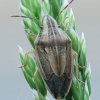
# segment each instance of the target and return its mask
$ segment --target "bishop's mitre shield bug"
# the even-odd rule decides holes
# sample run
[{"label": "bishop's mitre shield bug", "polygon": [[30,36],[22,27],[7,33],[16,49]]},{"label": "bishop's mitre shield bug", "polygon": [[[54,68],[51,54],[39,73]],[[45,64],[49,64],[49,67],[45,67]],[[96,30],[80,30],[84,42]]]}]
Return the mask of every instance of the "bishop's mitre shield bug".
[{"label": "bishop's mitre shield bug", "polygon": [[[36,61],[38,65],[38,69],[41,74],[42,78],[43,78],[44,82],[48,89],[55,98],[63,98],[68,94],[71,84],[72,80],[73,68],[73,58],[75,61],[75,66],[77,67],[76,69],[78,70],[78,57],[77,53],[73,50],[72,49],[72,44],[71,40],[67,34],[59,27],[56,21],[52,17],[48,15],[44,15],[42,22],[42,26],[40,31],[38,35],[37,35],[34,43],[35,45],[35,50],[31,52],[26,53],[26,55],[30,53],[34,53],[35,57],[36,57]],[[63,12],[63,10],[67,8],[68,6],[73,0],[71,0],[67,6],[62,10],[60,12],[57,17]],[[11,16],[14,17],[22,17],[26,18],[35,19],[25,16]],[[29,33],[28,34],[34,38],[36,37],[33,34]],[[78,79],[77,74],[76,76],[77,80],[83,83],[85,82],[83,82]],[[22,66],[20,67],[25,67],[26,63],[25,61],[25,64]],[[37,75],[36,76],[35,74],[34,81],[35,79]],[[39,72],[37,70],[36,74]]]}]

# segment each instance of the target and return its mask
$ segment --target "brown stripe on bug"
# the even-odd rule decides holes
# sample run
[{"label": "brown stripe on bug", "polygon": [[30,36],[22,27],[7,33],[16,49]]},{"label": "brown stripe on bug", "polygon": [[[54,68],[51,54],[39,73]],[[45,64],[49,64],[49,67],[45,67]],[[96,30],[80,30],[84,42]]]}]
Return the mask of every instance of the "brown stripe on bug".
[{"label": "brown stripe on bug", "polygon": [[[64,72],[66,65],[66,56],[69,54],[65,54],[70,50],[72,49],[68,46],[71,45],[71,41],[64,31],[61,30],[58,26],[56,22],[53,18],[48,15],[45,15],[42,22],[44,24],[42,24],[43,29],[40,29],[43,31],[39,32],[42,34],[36,38],[35,43],[37,46],[37,51],[39,55],[39,59],[40,58],[40,54],[41,56],[41,60],[40,60],[42,64],[41,64],[43,68],[44,65],[44,70],[45,70],[45,63],[43,65],[43,61],[42,59],[46,59],[44,61],[47,60],[46,62],[48,62],[47,68],[51,70],[50,73],[51,75],[54,72],[58,77],[62,76],[62,75]],[[45,71],[43,72],[45,73]],[[40,53],[41,51],[41,54]]]}]

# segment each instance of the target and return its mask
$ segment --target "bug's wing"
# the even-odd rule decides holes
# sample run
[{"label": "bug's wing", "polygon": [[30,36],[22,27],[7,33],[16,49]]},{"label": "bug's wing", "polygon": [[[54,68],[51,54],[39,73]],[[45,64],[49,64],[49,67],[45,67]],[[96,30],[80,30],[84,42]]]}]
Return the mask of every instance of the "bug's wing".
[{"label": "bug's wing", "polygon": [[37,50],[39,58],[38,56],[39,60],[39,62],[38,62],[40,69],[40,71],[43,76],[43,78],[47,79],[51,79],[50,78],[53,72],[49,62],[48,57],[44,49],[44,48],[38,46]]},{"label": "bug's wing", "polygon": [[72,78],[72,68],[73,70],[72,63],[72,58],[71,45],[69,45],[69,47],[67,48],[69,48],[66,54],[66,63],[65,72],[67,76],[69,79]]}]

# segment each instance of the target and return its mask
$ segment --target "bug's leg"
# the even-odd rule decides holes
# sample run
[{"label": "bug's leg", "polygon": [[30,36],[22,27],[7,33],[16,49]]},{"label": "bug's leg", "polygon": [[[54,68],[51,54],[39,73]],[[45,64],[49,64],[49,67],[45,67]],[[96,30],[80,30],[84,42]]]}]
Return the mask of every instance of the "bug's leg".
[{"label": "bug's leg", "polygon": [[35,81],[39,73],[39,69],[38,68],[34,74],[33,80]]},{"label": "bug's leg", "polygon": [[28,35],[34,39],[36,38],[36,35],[31,33],[32,32],[28,32],[28,30],[25,30],[25,31]]},{"label": "bug's leg", "polygon": [[62,23],[60,23],[64,29],[64,30],[67,34],[67,32],[68,31],[64,24],[65,20],[69,17],[65,17],[65,19],[60,22]]},{"label": "bug's leg", "polygon": [[78,78],[78,67],[79,69],[78,60],[78,54],[73,50],[72,49],[72,54],[73,58],[72,56],[73,60],[73,66],[75,64],[76,69],[75,76],[77,80],[83,84],[85,83],[79,79]]},{"label": "bug's leg", "polygon": [[39,100],[42,100],[41,93],[39,91],[38,84],[37,86],[36,79],[39,73],[39,69],[37,69],[34,75],[33,79],[36,86],[37,91],[39,98]]},{"label": "bug's leg", "polygon": [[30,54],[35,54],[35,50],[32,50],[25,53],[25,55],[24,63],[21,67],[20,65],[19,68],[22,68],[26,66],[27,55],[28,56]]},{"label": "bug's leg", "polygon": [[83,69],[85,69],[85,67],[79,66],[78,67],[78,68]]},{"label": "bug's leg", "polygon": [[75,0],[72,0],[60,11],[56,18],[57,19],[62,12]]}]

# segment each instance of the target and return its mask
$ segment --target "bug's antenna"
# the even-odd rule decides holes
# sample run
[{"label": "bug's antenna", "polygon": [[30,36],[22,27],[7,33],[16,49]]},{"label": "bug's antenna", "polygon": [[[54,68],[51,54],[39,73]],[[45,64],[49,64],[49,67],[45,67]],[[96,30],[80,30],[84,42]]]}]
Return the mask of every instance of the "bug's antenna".
[{"label": "bug's antenna", "polygon": [[75,0],[72,0],[60,11],[56,18],[56,21],[57,19],[62,12]]},{"label": "bug's antenna", "polygon": [[29,17],[27,16],[21,16],[17,15],[13,15],[9,17],[18,17],[27,18],[38,21],[40,23],[41,23],[38,19]]}]

